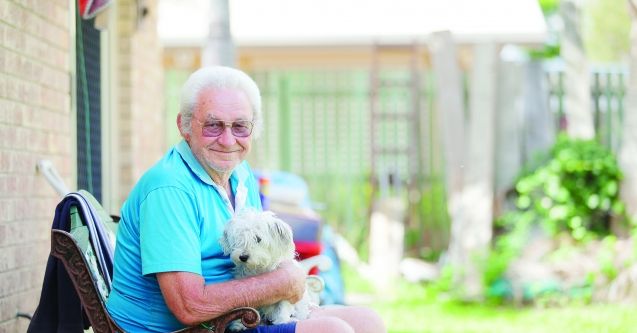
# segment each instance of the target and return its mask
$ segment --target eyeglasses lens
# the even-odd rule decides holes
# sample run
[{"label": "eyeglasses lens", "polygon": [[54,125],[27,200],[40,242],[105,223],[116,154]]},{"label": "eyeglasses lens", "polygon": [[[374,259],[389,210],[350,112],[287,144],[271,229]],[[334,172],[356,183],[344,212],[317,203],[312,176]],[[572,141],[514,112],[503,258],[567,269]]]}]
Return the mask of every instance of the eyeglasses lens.
[{"label": "eyeglasses lens", "polygon": [[216,137],[221,135],[228,125],[231,129],[231,133],[236,137],[246,137],[250,135],[252,130],[253,124],[248,121],[238,121],[227,125],[224,121],[213,121],[204,124],[202,134],[206,137]]}]

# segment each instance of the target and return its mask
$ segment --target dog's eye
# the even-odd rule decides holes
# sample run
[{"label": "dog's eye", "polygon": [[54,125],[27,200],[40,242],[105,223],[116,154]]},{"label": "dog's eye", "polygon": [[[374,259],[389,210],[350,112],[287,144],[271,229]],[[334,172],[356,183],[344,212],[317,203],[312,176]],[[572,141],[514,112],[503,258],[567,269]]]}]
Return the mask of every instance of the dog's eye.
[{"label": "dog's eye", "polygon": [[261,238],[258,236],[256,236],[256,242],[259,243],[261,242]]}]

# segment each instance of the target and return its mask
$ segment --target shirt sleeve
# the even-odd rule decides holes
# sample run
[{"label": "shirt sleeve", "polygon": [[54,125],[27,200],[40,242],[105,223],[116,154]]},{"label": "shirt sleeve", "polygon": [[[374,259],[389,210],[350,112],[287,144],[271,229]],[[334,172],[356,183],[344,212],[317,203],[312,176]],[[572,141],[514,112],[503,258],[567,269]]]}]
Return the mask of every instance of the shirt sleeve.
[{"label": "shirt sleeve", "polygon": [[140,213],[140,243],[142,267],[142,274],[145,275],[162,272],[181,271],[202,274],[201,261],[200,228],[196,205],[194,199],[184,191],[176,187],[163,187],[150,192],[142,203]]}]

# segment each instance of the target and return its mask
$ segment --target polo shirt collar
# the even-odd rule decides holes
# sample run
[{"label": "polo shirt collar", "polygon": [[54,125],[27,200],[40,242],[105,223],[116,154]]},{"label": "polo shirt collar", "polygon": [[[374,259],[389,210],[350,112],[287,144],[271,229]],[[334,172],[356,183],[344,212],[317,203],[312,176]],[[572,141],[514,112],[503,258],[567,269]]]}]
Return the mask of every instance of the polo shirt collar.
[{"label": "polo shirt collar", "polygon": [[177,144],[176,149],[177,151],[188,166],[197,177],[203,182],[210,185],[214,185],[212,180],[203,167],[196,158],[192,152],[188,144],[185,140],[182,140]]},{"label": "polo shirt collar", "polygon": [[[193,173],[203,182],[214,187],[223,197],[227,197],[224,189],[220,189],[218,185],[214,183],[201,164],[194,155],[188,144],[185,140],[181,140],[176,146],[177,151]],[[246,178],[250,175],[240,168],[239,167],[235,167],[231,174],[230,181],[231,188],[235,194],[235,208],[238,210],[244,206],[247,198],[247,189],[245,185]]]}]

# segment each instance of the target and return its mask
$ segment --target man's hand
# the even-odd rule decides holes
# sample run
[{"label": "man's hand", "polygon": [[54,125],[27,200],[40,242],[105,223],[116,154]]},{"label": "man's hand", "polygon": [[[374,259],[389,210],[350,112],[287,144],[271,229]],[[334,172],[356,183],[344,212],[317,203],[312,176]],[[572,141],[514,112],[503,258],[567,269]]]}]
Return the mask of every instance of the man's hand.
[{"label": "man's hand", "polygon": [[200,275],[184,272],[166,272],[157,274],[158,282],[168,306],[178,320],[187,325],[192,325],[218,316],[232,309],[242,306],[258,307],[263,305],[272,304],[281,300],[286,300],[294,304],[302,299],[305,289],[306,272],[293,260],[282,262],[277,269],[271,272],[256,276],[214,284],[206,285],[204,279]]},{"label": "man's hand", "polygon": [[289,287],[285,289],[288,293],[283,298],[293,304],[301,300],[305,291],[306,283],[306,273],[303,269],[298,263],[293,260],[286,260],[279,265],[278,270],[281,275],[286,278],[286,283]]}]

